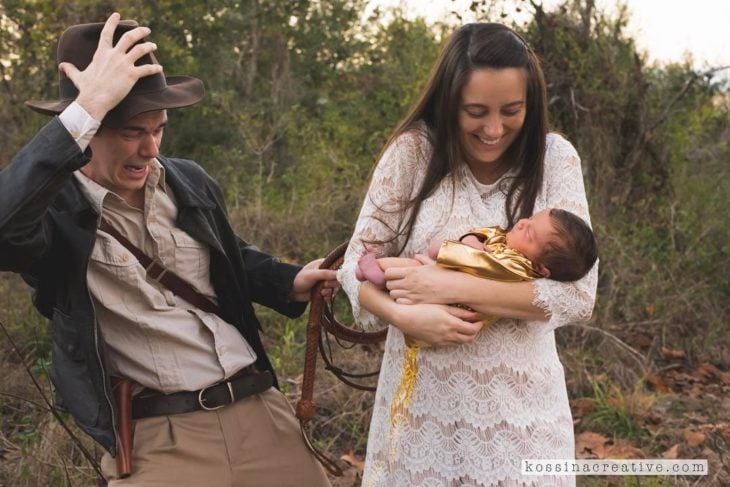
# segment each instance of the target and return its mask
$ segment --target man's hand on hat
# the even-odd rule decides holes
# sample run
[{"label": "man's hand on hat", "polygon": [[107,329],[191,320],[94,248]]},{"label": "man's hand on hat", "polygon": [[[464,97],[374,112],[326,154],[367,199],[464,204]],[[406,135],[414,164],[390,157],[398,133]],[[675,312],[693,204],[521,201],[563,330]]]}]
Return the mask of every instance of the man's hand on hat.
[{"label": "man's hand on hat", "polygon": [[123,34],[115,46],[113,46],[113,35],[120,20],[119,13],[113,13],[106,22],[101,32],[99,44],[91,62],[85,70],[81,71],[71,63],[66,62],[59,64],[59,69],[72,81],[79,91],[76,101],[96,120],[101,121],[109,111],[121,102],[140,78],[162,72],[162,66],[158,64],[146,64],[135,66],[135,62],[145,55],[156,50],[157,46],[151,42],[136,44],[150,34],[150,29],[146,27],[137,27]]}]

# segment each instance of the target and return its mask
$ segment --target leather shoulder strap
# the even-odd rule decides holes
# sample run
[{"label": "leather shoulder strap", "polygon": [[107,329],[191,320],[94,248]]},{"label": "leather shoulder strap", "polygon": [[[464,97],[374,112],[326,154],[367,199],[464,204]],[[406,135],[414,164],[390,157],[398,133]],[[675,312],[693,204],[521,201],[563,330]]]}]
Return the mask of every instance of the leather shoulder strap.
[{"label": "leather shoulder strap", "polygon": [[207,297],[195,290],[193,286],[173,272],[167,269],[161,264],[148,256],[108,223],[106,220],[102,219],[99,228],[113,237],[131,253],[135,256],[140,263],[146,270],[148,277],[157,281],[175,294],[201,310],[209,313],[213,313],[225,320],[219,307]]}]

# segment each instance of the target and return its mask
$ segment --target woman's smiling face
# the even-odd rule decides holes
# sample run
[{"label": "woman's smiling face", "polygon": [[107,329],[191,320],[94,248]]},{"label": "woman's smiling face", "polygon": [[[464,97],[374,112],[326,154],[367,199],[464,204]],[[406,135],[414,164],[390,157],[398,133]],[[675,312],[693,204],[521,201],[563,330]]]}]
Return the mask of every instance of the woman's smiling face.
[{"label": "woman's smiling face", "polygon": [[527,74],[524,68],[503,68],[499,69],[484,68],[473,70],[462,92],[459,114],[460,138],[467,162],[475,175],[482,183],[492,183],[506,171],[507,167],[500,164],[502,156],[518,136],[525,120],[527,99]]}]

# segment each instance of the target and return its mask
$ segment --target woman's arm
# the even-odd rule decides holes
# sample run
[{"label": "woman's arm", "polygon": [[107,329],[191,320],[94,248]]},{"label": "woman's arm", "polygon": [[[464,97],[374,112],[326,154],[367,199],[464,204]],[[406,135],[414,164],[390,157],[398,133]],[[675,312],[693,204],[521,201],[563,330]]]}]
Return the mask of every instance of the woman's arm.
[{"label": "woman's arm", "polygon": [[397,209],[402,207],[402,202],[409,200],[417,189],[424,173],[429,147],[425,137],[414,132],[408,132],[400,136],[386,149],[375,170],[344,259],[342,267],[338,273],[338,279],[350,299],[355,320],[364,328],[378,328],[390,323],[417,340],[432,344],[447,344],[462,343],[473,338],[481,327],[481,322],[469,322],[477,319],[476,314],[459,308],[433,304],[412,306],[396,304],[387,294],[368,283],[363,283],[356,278],[356,267],[360,256],[369,243],[380,241],[386,243],[370,245],[379,256],[396,255],[401,243],[400,238],[392,239],[394,230],[400,228],[402,220],[406,215]]},{"label": "woman's arm", "polygon": [[[544,203],[541,208],[560,208],[572,212],[582,218],[590,225],[590,217],[584,184],[580,158],[572,145],[559,135],[549,134],[545,164],[545,177],[541,192],[544,197]],[[584,322],[590,318],[595,304],[598,276],[598,262],[596,262],[586,276],[575,282],[560,282],[549,279],[538,279],[534,281],[535,291],[534,303],[548,312],[550,320],[546,327],[547,330],[571,323]]]},{"label": "woman's arm", "polygon": [[425,303],[448,304],[459,303],[482,313],[489,315],[527,320],[547,320],[547,315],[543,309],[533,304],[535,291],[533,282],[504,282],[478,277],[462,272],[445,269],[422,257],[418,258],[427,265],[407,268],[392,268],[386,271],[387,286],[391,297],[401,304],[412,304]]},{"label": "woman's arm", "polygon": [[360,288],[359,296],[360,304],[371,312],[397,327],[405,334],[421,342],[433,345],[449,345],[465,343],[474,339],[483,326],[483,321],[477,321],[478,316],[476,312],[455,307],[433,304],[424,304],[408,305],[395,303],[388,294],[369,283],[365,283]]},{"label": "woman's arm", "polygon": [[394,231],[400,227],[401,220],[404,216],[402,210],[403,202],[410,198],[409,178],[417,178],[422,171],[419,163],[418,134],[407,133],[398,137],[384,152],[375,169],[345,254],[343,263],[337,277],[350,301],[354,320],[364,329],[380,329],[388,323],[387,318],[370,312],[367,307],[361,306],[359,295],[363,282],[357,278],[358,262],[365,251],[369,249],[377,256],[396,255],[400,243],[398,238],[394,238]]}]

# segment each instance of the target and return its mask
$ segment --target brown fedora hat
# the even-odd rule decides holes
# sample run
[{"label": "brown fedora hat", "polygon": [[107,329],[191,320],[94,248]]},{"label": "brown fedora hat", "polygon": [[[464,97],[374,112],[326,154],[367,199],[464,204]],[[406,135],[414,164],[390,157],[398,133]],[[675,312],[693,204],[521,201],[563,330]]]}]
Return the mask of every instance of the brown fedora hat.
[{"label": "brown fedora hat", "polygon": [[[138,80],[129,93],[116,107],[107,113],[101,124],[115,128],[121,127],[126,121],[139,114],[150,111],[190,106],[201,100],[204,93],[203,82],[196,78],[185,76],[165,76],[161,74],[155,74]],[[69,62],[80,70],[85,70],[90,63],[96,50],[104,23],[91,23],[72,26],[62,33],[58,44],[57,63]],[[60,113],[77,98],[78,91],[74,84],[65,74],[61,73],[59,80],[60,99],[47,101],[31,100],[25,102],[27,106],[36,111],[48,115],[55,115]],[[113,38],[114,46],[124,33],[138,26],[136,21],[121,21],[115,31]],[[159,64],[151,52],[139,59],[135,64]]]}]

